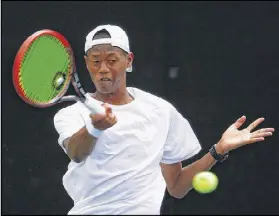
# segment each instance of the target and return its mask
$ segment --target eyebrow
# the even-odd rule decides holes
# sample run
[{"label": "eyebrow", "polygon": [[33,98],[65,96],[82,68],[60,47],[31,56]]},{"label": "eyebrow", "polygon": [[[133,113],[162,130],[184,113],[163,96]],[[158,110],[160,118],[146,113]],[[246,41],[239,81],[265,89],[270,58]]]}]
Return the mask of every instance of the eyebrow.
[{"label": "eyebrow", "polygon": [[[100,53],[96,53],[95,51],[92,53],[88,55],[95,57],[99,57],[100,55]],[[118,54],[114,51],[110,52],[109,51],[107,55],[109,56],[116,55]]]},{"label": "eyebrow", "polygon": [[[114,54],[115,54],[120,50],[118,50],[119,48],[111,46],[110,46],[108,47],[107,47],[105,51],[109,53],[109,55]],[[92,52],[91,56],[94,55],[92,56],[97,56],[100,55],[95,53],[100,53],[100,49],[102,48],[95,47],[93,49],[92,47]]]}]

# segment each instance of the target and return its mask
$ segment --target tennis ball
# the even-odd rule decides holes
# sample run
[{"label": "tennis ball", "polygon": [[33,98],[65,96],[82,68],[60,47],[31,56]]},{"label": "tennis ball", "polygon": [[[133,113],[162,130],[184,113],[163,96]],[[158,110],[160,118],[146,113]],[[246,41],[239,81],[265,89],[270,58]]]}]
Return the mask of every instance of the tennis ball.
[{"label": "tennis ball", "polygon": [[63,76],[61,76],[57,77],[54,81],[53,86],[56,90],[60,90],[63,85],[65,80]]},{"label": "tennis ball", "polygon": [[64,78],[61,76],[62,77],[58,77],[56,80],[56,86],[58,87],[64,82]]},{"label": "tennis ball", "polygon": [[193,188],[198,192],[202,194],[205,194],[213,192],[217,187],[219,182],[218,178],[214,173],[207,171],[202,171],[204,172],[200,172],[195,175],[192,181]]}]

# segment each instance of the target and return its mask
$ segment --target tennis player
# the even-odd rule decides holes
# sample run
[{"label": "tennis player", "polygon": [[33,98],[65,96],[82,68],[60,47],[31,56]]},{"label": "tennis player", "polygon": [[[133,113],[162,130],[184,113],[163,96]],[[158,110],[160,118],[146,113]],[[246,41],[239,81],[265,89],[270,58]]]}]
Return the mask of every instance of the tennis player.
[{"label": "tennis player", "polygon": [[97,90],[91,94],[93,102],[101,104],[107,110],[105,115],[91,113],[82,103],[78,102],[58,111],[54,118],[54,124],[59,136],[58,142],[71,160],[66,173],[63,178],[63,184],[70,197],[74,200],[74,206],[67,214],[112,214],[116,215],[127,214],[159,214],[166,187],[171,196],[182,199],[192,188],[192,177],[199,172],[210,170],[215,163],[227,159],[229,152],[244,145],[263,141],[265,137],[272,135],[274,128],[266,128],[253,131],[265,118],[258,118],[245,129],[239,130],[247,118],[243,115],[229,127],[222,135],[219,140],[202,158],[185,167],[181,166],[183,161],[199,153],[201,146],[188,121],[178,112],[174,106],[165,100],[152,94],[136,88],[126,86],[126,72],[132,72],[133,53],[130,51],[128,38],[124,30],[117,26],[111,25],[103,25],[97,27],[87,35],[85,45],[85,62],[93,83]]}]

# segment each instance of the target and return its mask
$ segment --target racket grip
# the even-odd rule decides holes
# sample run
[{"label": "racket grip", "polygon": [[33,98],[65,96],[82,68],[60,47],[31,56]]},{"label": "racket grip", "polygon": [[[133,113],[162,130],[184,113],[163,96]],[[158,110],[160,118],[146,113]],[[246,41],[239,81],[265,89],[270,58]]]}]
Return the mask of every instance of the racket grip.
[{"label": "racket grip", "polygon": [[85,95],[85,99],[84,103],[89,110],[90,110],[92,114],[101,114],[105,115],[106,114],[105,109],[104,107],[94,101],[91,96],[87,93]]}]

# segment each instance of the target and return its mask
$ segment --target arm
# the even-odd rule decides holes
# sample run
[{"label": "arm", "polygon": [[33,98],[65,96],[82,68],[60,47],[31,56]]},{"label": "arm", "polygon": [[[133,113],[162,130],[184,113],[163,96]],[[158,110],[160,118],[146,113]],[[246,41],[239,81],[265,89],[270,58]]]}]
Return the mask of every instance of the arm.
[{"label": "arm", "polygon": [[[84,116],[85,126],[80,127],[80,121],[78,121],[76,114],[71,111],[68,113],[62,112],[55,115],[54,120],[55,127],[61,138],[60,143],[71,160],[72,160],[78,163],[86,159],[88,155],[90,155],[102,131],[116,124],[117,120],[110,107],[106,104],[104,104],[106,111],[106,115],[96,114],[92,114]],[[95,133],[99,131],[99,134]]]},{"label": "arm", "polygon": [[98,138],[94,137],[88,133],[88,131],[85,126],[78,131],[69,138],[64,141],[63,144],[65,148],[70,159],[71,159],[75,162],[78,163],[84,160],[92,151],[94,146],[95,146],[97,139]]},{"label": "arm", "polygon": [[192,180],[194,176],[198,173],[202,171],[207,171],[209,170],[215,165],[216,161],[210,154],[210,153],[205,154],[202,158],[183,168],[182,167],[182,163],[180,162],[172,164],[165,164],[161,163],[161,170],[167,185],[167,189],[170,195],[176,198],[180,199],[184,197],[192,188]]},{"label": "arm", "polygon": [[[161,169],[167,185],[168,192],[173,196],[177,198],[183,198],[192,188],[192,180],[194,175],[202,171],[206,171],[211,169],[217,161],[210,155],[212,154],[208,153],[202,157],[202,158],[187,166],[183,168],[181,162],[176,163],[172,164],[165,164],[161,163]],[[275,129],[269,128],[260,129],[252,133],[251,132],[254,128],[264,121],[264,118],[260,118],[255,121],[246,128],[240,131],[236,130],[245,122],[246,118],[244,116],[239,119],[227,129],[220,140],[216,146],[216,150],[218,154],[223,154],[232,150],[240,147],[244,145],[253,143],[263,141],[265,136],[271,136]]]}]

